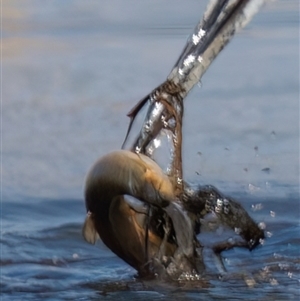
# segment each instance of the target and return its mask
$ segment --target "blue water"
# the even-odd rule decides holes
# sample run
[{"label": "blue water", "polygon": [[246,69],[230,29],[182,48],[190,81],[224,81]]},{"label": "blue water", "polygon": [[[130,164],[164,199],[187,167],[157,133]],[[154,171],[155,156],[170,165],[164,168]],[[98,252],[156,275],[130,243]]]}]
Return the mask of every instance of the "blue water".
[{"label": "blue water", "polygon": [[125,115],[135,103],[165,79],[176,60],[189,34],[202,15],[207,3],[193,0],[165,2],[141,1],[40,1],[34,0],[22,1],[11,0],[2,2],[2,151],[1,250],[1,300],[225,300],[298,300],[300,280],[299,189],[299,1],[274,1],[265,6],[244,31],[238,34],[213,64],[186,100],[184,127],[184,177],[193,183],[212,184],[240,201],[255,220],[265,224],[267,237],[263,245],[251,252],[236,249],[223,253],[228,273],[223,279],[212,269],[201,281],[170,284],[134,279],[135,271],[114,255],[100,241],[95,247],[85,243],[81,235],[81,228],[85,215],[83,196],[84,177],[91,164],[100,156],[122,145],[129,119]]}]

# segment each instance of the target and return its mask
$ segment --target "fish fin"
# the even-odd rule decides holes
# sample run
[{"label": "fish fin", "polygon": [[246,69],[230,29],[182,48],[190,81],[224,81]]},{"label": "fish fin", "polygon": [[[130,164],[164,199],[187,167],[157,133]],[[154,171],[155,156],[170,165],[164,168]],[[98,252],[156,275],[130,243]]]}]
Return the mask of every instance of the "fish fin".
[{"label": "fish fin", "polygon": [[171,219],[174,227],[175,233],[176,238],[178,246],[178,250],[177,251],[178,255],[185,255],[191,258],[193,254],[194,250],[193,240],[194,238],[194,233],[191,221],[186,213],[181,206],[181,205],[175,202],[170,202],[168,206],[164,208],[165,211]]},{"label": "fish fin", "polygon": [[99,236],[96,230],[93,219],[91,214],[88,214],[86,217],[82,230],[82,234],[84,238],[87,242],[91,244],[95,244]]}]

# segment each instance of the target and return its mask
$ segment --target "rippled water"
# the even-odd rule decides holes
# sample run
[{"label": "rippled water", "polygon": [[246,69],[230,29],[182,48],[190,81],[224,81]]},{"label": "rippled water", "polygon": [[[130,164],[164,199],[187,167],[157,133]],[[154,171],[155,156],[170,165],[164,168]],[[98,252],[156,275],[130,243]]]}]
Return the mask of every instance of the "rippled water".
[{"label": "rippled water", "polygon": [[136,102],[164,80],[177,58],[188,35],[202,14],[206,3],[193,1],[154,2],[150,1],[53,1],[43,2],[35,0],[21,1],[2,1],[2,157],[1,246],[1,300],[163,300],[167,299],[188,300],[298,300],[300,279],[299,192],[299,1],[275,1],[268,4],[245,30],[236,36],[204,76],[201,84],[193,90],[186,101],[184,128],[184,168],[185,178],[195,183],[212,184],[239,200],[255,220],[265,224],[267,237],[263,245],[252,252],[236,249],[223,253],[228,274],[221,279],[212,265],[201,281],[187,281],[174,284],[135,280],[135,271],[115,256],[100,242],[95,246],[86,245],[81,236],[81,227],[85,213],[82,191],[85,174],[97,157],[121,146],[128,124],[127,112]]}]

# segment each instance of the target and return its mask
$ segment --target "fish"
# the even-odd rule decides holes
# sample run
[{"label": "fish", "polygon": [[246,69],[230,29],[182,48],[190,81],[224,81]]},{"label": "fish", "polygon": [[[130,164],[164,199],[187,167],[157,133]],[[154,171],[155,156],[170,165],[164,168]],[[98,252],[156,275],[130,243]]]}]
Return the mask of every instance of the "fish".
[{"label": "fish", "polygon": [[[150,205],[161,208],[171,218],[172,224],[177,234],[176,241],[177,257],[180,253],[188,258],[193,256],[193,238],[194,232],[190,220],[176,199],[172,183],[157,164],[146,156],[125,150],[117,150],[103,156],[94,164],[87,175],[85,189],[85,200],[88,213],[83,228],[83,235],[86,241],[94,245],[99,237],[114,252],[120,257],[143,274],[145,269],[145,260],[146,252],[145,247],[149,242],[145,243],[145,217],[147,213],[142,204]],[[151,258],[157,252],[162,243],[162,237],[148,234],[150,246]],[[174,255],[175,245],[167,245],[167,254]],[[137,201],[132,202],[133,197]],[[181,232],[184,226],[185,231]]]}]

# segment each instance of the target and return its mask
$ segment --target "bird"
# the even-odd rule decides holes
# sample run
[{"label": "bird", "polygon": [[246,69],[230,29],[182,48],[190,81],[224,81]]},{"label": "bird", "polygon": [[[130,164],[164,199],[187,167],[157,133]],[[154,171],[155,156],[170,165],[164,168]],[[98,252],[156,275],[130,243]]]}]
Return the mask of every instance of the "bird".
[{"label": "bird", "polygon": [[[260,0],[231,1],[225,0],[216,1],[210,0],[203,17],[198,23],[166,80],[136,104],[128,114],[130,121],[127,133],[121,149],[106,154],[96,161],[86,176],[84,195],[87,213],[82,231],[85,241],[94,244],[99,237],[109,249],[135,269],[140,276],[170,277],[176,279],[186,273],[198,273],[204,270],[201,242],[196,237],[200,230],[204,215],[216,212],[217,220],[233,229],[239,229],[239,234],[245,241],[238,246],[248,247],[251,251],[264,238],[264,234],[238,202],[221,194],[217,189],[211,186],[199,186],[194,188],[184,181],[182,166],[182,122],[184,110],[184,100],[190,91],[200,80],[210,65],[239,29],[243,28],[252,18],[264,1]],[[155,161],[156,148],[162,134],[167,136],[171,142],[169,167],[164,171]],[[146,116],[137,134],[132,139],[135,120],[141,109],[146,106]],[[215,245],[214,249],[219,253],[223,250],[234,247],[234,243],[227,244],[223,242],[221,246]]]}]

